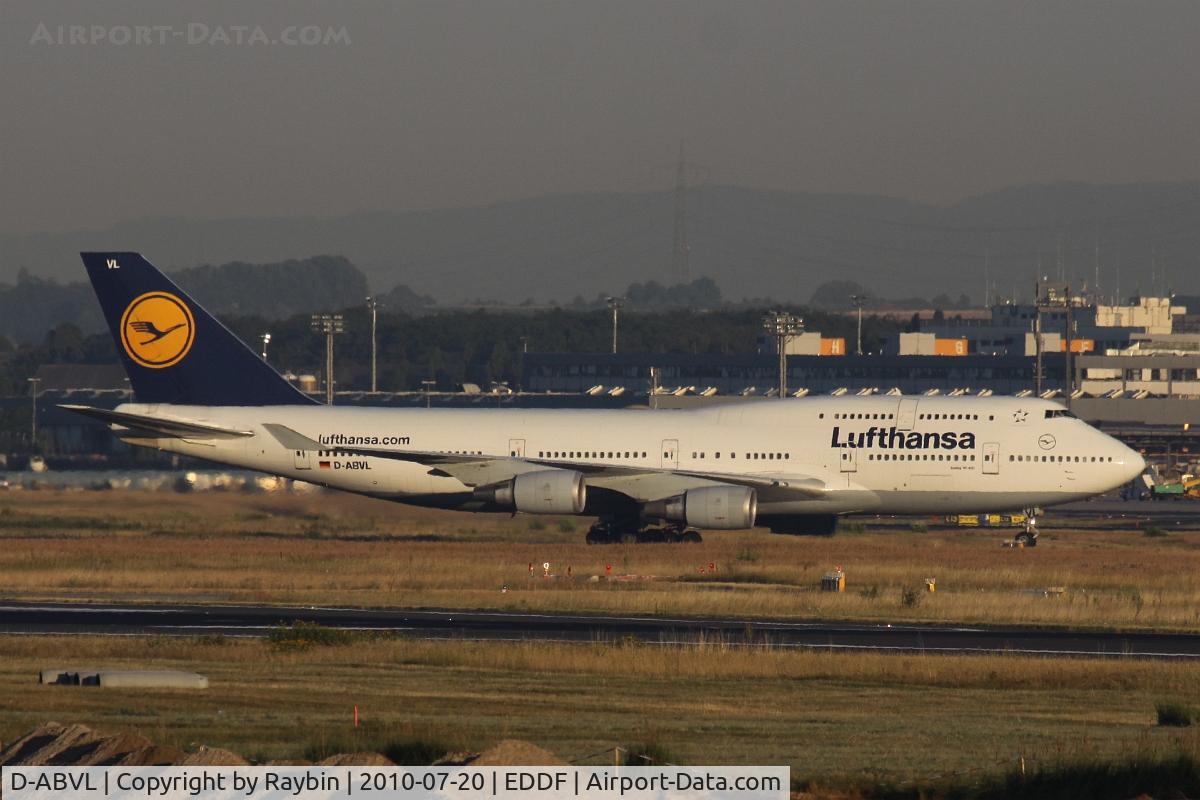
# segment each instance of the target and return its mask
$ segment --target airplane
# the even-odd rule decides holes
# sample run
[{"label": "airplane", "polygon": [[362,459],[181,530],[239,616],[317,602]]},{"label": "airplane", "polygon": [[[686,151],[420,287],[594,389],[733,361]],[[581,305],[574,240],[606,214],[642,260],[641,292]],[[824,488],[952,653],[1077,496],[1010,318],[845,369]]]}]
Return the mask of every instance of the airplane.
[{"label": "airplane", "polygon": [[318,403],[301,392],[141,255],[134,252],[86,252],[81,255],[131,382],[134,400],[111,410],[70,404],[61,407],[103,421],[123,442],[411,505],[468,511],[595,516],[586,542],[700,541],[700,530],[738,530],[761,525],[783,534],[831,534],[842,515],[904,515],[1003,512],[1051,506],[1105,493],[1141,475],[1146,463],[1137,452],[1083,422],[1057,403],[1031,397],[828,396],[729,404],[686,410],[459,409],[335,407]]}]

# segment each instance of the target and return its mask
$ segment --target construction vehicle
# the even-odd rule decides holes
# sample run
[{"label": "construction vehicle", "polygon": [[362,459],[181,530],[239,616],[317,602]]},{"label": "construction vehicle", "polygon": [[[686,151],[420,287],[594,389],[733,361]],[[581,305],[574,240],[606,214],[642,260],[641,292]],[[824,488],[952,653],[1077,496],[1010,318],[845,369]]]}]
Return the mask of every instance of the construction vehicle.
[{"label": "construction vehicle", "polygon": [[1157,483],[1152,488],[1152,499],[1183,499],[1187,498],[1200,499],[1200,476],[1185,474],[1177,481]]}]

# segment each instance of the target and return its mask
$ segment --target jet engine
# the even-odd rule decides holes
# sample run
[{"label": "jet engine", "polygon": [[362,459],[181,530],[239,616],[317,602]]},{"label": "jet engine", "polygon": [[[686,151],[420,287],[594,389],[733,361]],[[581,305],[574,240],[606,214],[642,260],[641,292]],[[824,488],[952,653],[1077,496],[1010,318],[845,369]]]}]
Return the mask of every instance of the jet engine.
[{"label": "jet engine", "polygon": [[520,474],[510,480],[497,484],[477,488],[474,493],[476,498],[522,512],[540,514],[580,514],[586,503],[586,485],[581,472],[565,470],[546,470]]},{"label": "jet engine", "polygon": [[757,511],[756,490],[747,487],[731,486],[693,488],[680,495],[664,500],[647,503],[643,508],[643,516],[682,522],[698,528],[735,530],[754,527]]}]

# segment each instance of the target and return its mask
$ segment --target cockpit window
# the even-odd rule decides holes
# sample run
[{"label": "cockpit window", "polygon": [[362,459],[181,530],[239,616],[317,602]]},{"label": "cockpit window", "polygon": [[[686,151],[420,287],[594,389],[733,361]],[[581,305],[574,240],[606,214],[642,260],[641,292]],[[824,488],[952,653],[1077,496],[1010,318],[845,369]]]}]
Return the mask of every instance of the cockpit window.
[{"label": "cockpit window", "polygon": [[1047,409],[1044,415],[1046,419],[1057,418],[1076,418],[1070,411],[1063,409]]}]

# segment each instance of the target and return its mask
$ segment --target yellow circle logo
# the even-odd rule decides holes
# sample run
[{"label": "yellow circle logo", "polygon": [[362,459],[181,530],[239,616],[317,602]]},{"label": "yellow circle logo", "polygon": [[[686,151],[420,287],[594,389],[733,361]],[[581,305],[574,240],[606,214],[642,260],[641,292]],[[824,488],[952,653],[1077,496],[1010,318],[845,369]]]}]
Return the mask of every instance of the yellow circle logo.
[{"label": "yellow circle logo", "polygon": [[194,341],[195,325],[191,311],[181,299],[167,292],[150,292],[135,298],[126,309],[121,319],[121,340],[125,351],[132,360],[141,366],[154,369],[169,367],[177,363],[187,355]]}]

